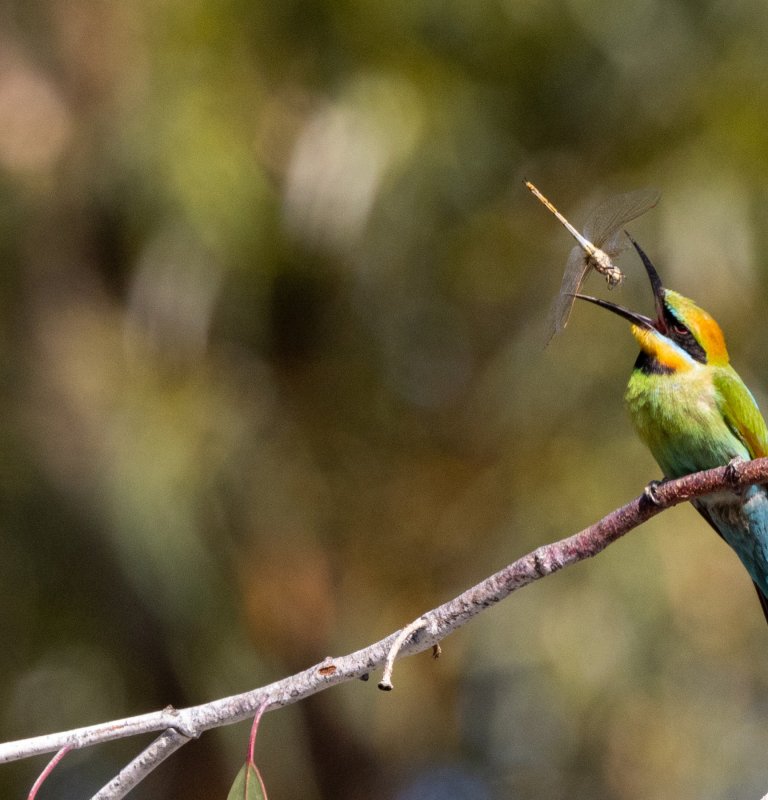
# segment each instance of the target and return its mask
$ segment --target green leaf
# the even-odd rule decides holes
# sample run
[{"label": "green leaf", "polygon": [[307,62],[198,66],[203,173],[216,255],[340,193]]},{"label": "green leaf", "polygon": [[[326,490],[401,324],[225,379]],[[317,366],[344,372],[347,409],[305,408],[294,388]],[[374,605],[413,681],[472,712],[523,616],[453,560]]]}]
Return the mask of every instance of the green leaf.
[{"label": "green leaf", "polygon": [[254,763],[248,761],[242,767],[234,781],[227,797],[227,800],[267,800],[266,791],[259,772]]}]

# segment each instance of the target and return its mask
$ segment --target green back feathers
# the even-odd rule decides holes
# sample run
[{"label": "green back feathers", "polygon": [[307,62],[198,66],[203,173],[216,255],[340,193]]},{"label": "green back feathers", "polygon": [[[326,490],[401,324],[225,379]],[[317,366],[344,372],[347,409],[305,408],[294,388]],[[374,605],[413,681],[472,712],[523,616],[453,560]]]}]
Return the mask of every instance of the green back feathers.
[{"label": "green back feathers", "polygon": [[764,420],[750,391],[731,366],[714,370],[713,380],[719,409],[728,427],[746,448],[752,458],[762,457],[768,455],[768,429]]}]

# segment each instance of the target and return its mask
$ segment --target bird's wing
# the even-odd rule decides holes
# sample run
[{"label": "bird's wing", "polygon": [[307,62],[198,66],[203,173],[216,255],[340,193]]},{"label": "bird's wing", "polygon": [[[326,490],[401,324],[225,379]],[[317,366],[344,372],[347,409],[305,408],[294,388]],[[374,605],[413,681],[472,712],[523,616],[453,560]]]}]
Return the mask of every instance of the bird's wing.
[{"label": "bird's wing", "polygon": [[[762,457],[768,455],[768,428],[753,396],[736,372],[730,366],[716,371],[714,381],[720,411],[729,428],[744,445],[752,458]],[[768,620],[768,598],[755,583],[756,590],[767,622]],[[721,535],[706,509],[696,505],[697,509],[715,531]]]},{"label": "bird's wing", "polygon": [[[721,538],[723,538],[719,530],[715,525],[708,511],[704,508],[693,502],[694,506],[701,516],[702,516]],[[768,599],[755,582],[753,582],[767,623],[768,621]]]},{"label": "bird's wing", "polygon": [[730,429],[744,445],[752,458],[762,457],[768,455],[768,428],[751,393],[735,371],[730,367],[717,370],[714,375],[714,382],[719,410]]}]

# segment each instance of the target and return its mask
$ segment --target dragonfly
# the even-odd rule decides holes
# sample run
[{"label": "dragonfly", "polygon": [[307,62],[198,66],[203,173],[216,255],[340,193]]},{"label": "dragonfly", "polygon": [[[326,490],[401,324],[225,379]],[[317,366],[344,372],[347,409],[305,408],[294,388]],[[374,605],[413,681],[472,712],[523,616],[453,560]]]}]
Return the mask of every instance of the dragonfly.
[{"label": "dragonfly", "polygon": [[623,226],[654,207],[659,202],[660,192],[654,189],[646,188],[608,198],[591,211],[581,234],[531,182],[525,180],[525,185],[544,206],[553,214],[575,239],[577,244],[570,252],[566,265],[559,293],[552,306],[548,328],[547,343],[566,327],[575,299],[574,294],[579,291],[591,269],[604,276],[610,290],[622,282],[624,275],[613,260],[631,244]]}]

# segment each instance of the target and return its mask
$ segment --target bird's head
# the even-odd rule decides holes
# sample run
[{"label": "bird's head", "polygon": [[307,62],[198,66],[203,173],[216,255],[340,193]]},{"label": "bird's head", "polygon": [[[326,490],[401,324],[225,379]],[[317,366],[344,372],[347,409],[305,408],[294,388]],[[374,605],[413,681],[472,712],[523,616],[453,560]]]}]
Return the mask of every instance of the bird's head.
[{"label": "bird's head", "polygon": [[605,300],[581,294],[575,296],[614,312],[632,323],[632,334],[637,341],[649,367],[659,372],[677,372],[691,369],[700,364],[727,365],[729,359],[722,331],[715,320],[691,300],[663,286],[655,267],[639,245],[630,236],[630,240],[640,256],[650,280],[655,302],[656,312],[655,320]]}]

